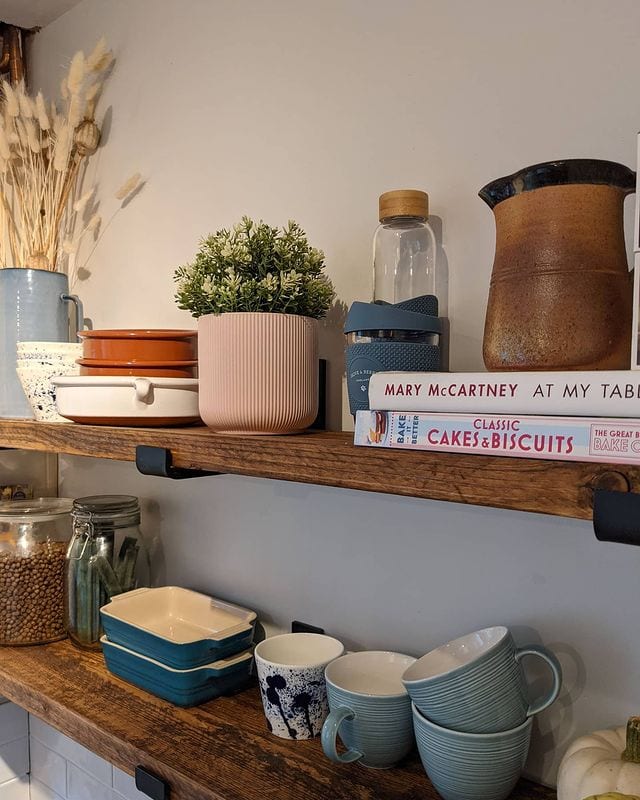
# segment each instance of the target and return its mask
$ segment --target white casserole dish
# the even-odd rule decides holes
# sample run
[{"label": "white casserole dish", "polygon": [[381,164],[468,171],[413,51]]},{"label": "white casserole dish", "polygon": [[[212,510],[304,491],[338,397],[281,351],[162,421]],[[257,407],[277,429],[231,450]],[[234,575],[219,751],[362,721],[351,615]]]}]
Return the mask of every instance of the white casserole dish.
[{"label": "white casserole dish", "polygon": [[56,389],[56,404],[59,415],[79,423],[101,425],[154,426],[181,425],[199,421],[198,402],[198,380],[191,378],[153,378],[129,376],[70,376],[51,379]]}]

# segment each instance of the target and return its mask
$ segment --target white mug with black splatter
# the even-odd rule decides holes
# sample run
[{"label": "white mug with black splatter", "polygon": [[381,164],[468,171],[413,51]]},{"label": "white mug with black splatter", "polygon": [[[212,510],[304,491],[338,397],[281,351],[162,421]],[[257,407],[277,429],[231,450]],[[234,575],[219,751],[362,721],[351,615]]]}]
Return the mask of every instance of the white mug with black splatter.
[{"label": "white mug with black splatter", "polygon": [[319,734],[329,711],[324,673],[326,665],[344,653],[344,644],[333,638],[325,635],[309,633],[291,633],[268,638],[258,644],[254,652],[263,704],[269,730],[279,737],[289,739],[309,739]]}]

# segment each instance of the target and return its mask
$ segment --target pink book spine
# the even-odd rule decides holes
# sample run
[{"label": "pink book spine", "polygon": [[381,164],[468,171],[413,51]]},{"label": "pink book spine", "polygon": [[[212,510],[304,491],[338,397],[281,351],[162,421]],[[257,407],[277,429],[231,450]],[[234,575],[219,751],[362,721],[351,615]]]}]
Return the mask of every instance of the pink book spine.
[{"label": "pink book spine", "polygon": [[355,445],[394,448],[560,460],[636,464],[640,463],[640,421],[610,418],[558,417],[472,414],[438,414],[383,411],[357,411],[354,441]]}]

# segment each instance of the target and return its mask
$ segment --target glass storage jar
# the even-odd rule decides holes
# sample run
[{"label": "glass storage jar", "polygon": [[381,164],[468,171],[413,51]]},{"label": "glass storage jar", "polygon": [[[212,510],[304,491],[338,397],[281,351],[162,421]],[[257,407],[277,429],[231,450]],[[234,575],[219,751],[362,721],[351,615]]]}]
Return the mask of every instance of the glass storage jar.
[{"label": "glass storage jar", "polygon": [[72,503],[73,537],[67,550],[65,585],[65,616],[68,633],[74,644],[87,649],[99,649],[102,630],[99,610],[114,596],[149,584],[149,557],[140,529],[140,510],[138,498],[125,495],[106,495],[79,498]]},{"label": "glass storage jar", "polygon": [[41,644],[58,640],[66,636],[63,599],[64,589],[65,554],[71,534],[71,499],[55,498],[40,498],[31,500],[0,502],[0,645],[20,645]]}]

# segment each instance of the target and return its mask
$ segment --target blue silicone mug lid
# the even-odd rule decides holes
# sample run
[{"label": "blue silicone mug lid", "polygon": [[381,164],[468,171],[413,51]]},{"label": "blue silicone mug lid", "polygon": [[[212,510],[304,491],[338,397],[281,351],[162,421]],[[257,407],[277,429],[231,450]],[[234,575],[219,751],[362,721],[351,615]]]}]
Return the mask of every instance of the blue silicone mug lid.
[{"label": "blue silicone mug lid", "polygon": [[345,321],[344,332],[348,333],[357,331],[386,330],[422,331],[430,333],[441,333],[441,321],[438,317],[405,310],[395,305],[390,304],[368,303],[357,301],[351,305]]}]

